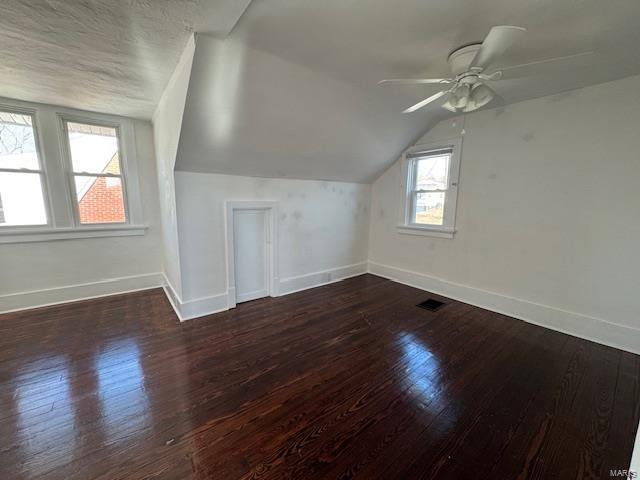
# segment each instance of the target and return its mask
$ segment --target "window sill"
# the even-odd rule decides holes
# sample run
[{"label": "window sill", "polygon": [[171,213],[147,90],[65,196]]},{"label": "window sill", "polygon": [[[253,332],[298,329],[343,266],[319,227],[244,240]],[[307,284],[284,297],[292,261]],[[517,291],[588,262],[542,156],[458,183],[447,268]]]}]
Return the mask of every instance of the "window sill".
[{"label": "window sill", "polygon": [[101,225],[93,227],[57,228],[46,227],[42,228],[16,228],[0,230],[0,244],[38,242],[88,238],[126,236],[134,236],[145,235],[148,225]]},{"label": "window sill", "polygon": [[455,233],[455,229],[443,227],[425,227],[410,225],[398,225],[397,227],[398,233],[411,235],[428,236],[442,238],[452,239]]}]

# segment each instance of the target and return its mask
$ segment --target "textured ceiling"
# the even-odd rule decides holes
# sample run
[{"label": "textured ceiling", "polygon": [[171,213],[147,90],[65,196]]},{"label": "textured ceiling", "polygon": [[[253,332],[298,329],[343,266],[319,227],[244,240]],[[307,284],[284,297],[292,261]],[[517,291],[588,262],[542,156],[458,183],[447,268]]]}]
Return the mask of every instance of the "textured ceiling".
[{"label": "textured ceiling", "polygon": [[462,45],[482,40],[493,25],[508,24],[527,27],[527,35],[506,54],[497,67],[586,52],[595,52],[563,63],[520,70],[526,76],[493,83],[500,96],[488,108],[640,73],[640,30],[636,19],[640,18],[639,0],[604,2],[600,0],[427,0],[322,0],[254,0],[225,43],[199,36],[195,55],[176,168],[182,170],[275,177],[288,177],[369,182],[391,164],[402,150],[447,113],[436,103],[414,114],[404,115],[400,111],[435,92],[434,86],[376,86],[378,80],[389,77],[448,76],[447,53]]},{"label": "textured ceiling", "polygon": [[176,165],[181,170],[277,177],[289,177],[368,182],[386,168],[407,145],[446,114],[437,103],[409,116],[399,113],[406,107],[434,93],[433,86],[376,86],[378,80],[389,77],[448,75],[447,53],[461,45],[482,40],[492,25],[509,24],[527,27],[527,35],[504,56],[497,67],[590,51],[595,53],[558,65],[522,70],[528,75],[495,83],[494,88],[502,96],[488,107],[559,92],[640,73],[640,0],[485,0],[473,2],[466,0],[252,0],[235,0],[0,0],[0,95],[149,119],[192,30],[223,38],[231,32],[224,42],[199,35]]},{"label": "textured ceiling", "polygon": [[227,36],[251,0],[0,0],[0,96],[149,119],[192,31],[206,32],[219,36]]}]

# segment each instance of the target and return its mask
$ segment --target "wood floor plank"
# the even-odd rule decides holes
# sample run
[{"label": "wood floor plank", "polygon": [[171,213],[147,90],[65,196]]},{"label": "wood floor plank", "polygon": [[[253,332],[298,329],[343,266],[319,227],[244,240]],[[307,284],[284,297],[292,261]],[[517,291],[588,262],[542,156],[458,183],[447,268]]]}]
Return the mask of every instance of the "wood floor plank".
[{"label": "wood floor plank", "polygon": [[[203,479],[360,478],[364,479],[463,478],[609,478],[609,469],[627,468],[640,415],[640,357],[532,325],[371,275],[362,276],[278,298],[266,298],[242,304],[230,311],[180,323],[160,289],[1,315],[0,320],[0,479]],[[445,306],[433,313],[414,306],[429,296],[445,301]]]}]

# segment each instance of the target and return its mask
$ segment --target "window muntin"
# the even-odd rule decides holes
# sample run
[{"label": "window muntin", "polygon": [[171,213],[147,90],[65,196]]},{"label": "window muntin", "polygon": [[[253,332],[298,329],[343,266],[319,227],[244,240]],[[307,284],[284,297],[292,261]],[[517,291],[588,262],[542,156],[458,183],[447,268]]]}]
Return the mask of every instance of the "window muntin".
[{"label": "window muntin", "polygon": [[424,152],[409,156],[411,164],[411,183],[410,198],[411,206],[409,224],[425,226],[445,226],[445,209],[450,182],[449,177],[452,155],[452,149],[429,152]]},{"label": "window muntin", "polygon": [[48,222],[44,191],[43,172],[38,153],[36,131],[34,127],[34,118],[32,114],[4,110],[0,110],[0,193],[2,214],[0,218],[0,227],[46,225]]},{"label": "window muntin", "polygon": [[101,224],[128,223],[125,184],[122,165],[119,131],[116,127],[70,121],[65,121],[65,129],[68,145],[72,173],[78,223],[82,225]]},{"label": "window muntin", "polygon": [[[34,134],[31,152],[24,148],[21,156],[16,156],[13,144],[5,148],[5,153],[13,153],[12,157],[0,155],[0,181],[4,188],[0,188],[0,244],[34,242],[75,238],[144,235],[148,227],[145,223],[139,182],[134,122],[129,119],[96,113],[78,111],[55,106],[5,99],[0,103],[0,121],[9,119],[9,123],[30,124]],[[81,166],[77,169],[78,179],[83,173],[87,176],[105,178],[104,187],[120,189],[120,194],[115,196],[120,208],[116,212],[117,219],[111,218],[105,223],[81,223],[72,168],[70,146],[65,128],[67,122],[116,130],[118,142],[119,162],[114,164],[120,169],[120,174],[103,176],[99,173],[80,172]],[[6,184],[19,194],[37,189],[38,194],[28,198],[19,198],[16,204],[8,194]],[[16,210],[20,215],[19,221],[14,221]],[[31,221],[28,217],[38,216],[37,221]],[[120,222],[124,212],[126,222]],[[104,221],[100,218],[91,222]]]}]

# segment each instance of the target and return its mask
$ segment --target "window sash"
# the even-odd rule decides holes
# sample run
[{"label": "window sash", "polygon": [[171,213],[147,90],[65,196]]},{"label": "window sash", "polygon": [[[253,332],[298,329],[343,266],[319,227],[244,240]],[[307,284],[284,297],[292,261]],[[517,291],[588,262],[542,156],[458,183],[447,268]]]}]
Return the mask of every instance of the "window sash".
[{"label": "window sash", "polygon": [[[80,117],[72,117],[62,116],[63,131],[65,139],[66,155],[70,172],[75,175],[100,176],[106,176],[111,175],[121,177],[124,179],[124,173],[123,156],[124,154],[121,136],[121,128],[120,124],[110,123],[106,122],[100,123],[92,120],[84,119]],[[112,174],[99,172],[79,171],[74,170],[73,165],[73,160],[71,150],[70,139],[68,127],[68,123],[73,123],[91,126],[114,129],[116,133],[118,159],[120,174]]]},{"label": "window sash", "polygon": [[[422,191],[414,191],[411,196],[410,204],[410,217],[408,220],[408,225],[441,227],[445,225],[446,219],[448,196],[447,194],[448,190],[424,190]],[[443,207],[443,223],[439,224],[435,224],[421,223],[416,222],[417,211],[418,193],[444,193],[445,197]]]},{"label": "window sash", "polygon": [[413,154],[407,155],[407,157],[411,163],[411,191],[416,192],[421,192],[439,191],[435,189],[417,189],[418,175],[418,166],[420,161],[432,157],[438,157],[447,156],[447,189],[442,191],[448,190],[451,185],[451,166],[453,151],[450,147],[445,149],[441,149],[431,150],[427,152],[421,152],[418,154]]},{"label": "window sash", "polygon": [[416,194],[419,193],[431,193],[444,192],[448,192],[449,190],[449,188],[445,189],[428,189],[412,190],[412,193]]},{"label": "window sash", "polygon": [[[74,117],[61,116],[63,133],[65,138],[65,155],[69,173],[69,187],[72,199],[74,223],[77,228],[88,228],[98,226],[121,225],[126,225],[131,223],[130,209],[127,182],[124,165],[123,157],[125,153],[122,147],[121,129],[120,124],[108,123],[109,122],[102,123],[73,116]],[[119,174],[106,173],[76,172],[73,168],[73,163],[69,133],[67,126],[68,123],[76,123],[86,125],[111,128],[115,129],[118,149]],[[125,218],[123,222],[83,223],[80,216],[80,204],[75,183],[75,178],[79,176],[90,177],[119,178],[122,191],[122,196]]]},{"label": "window sash", "polygon": [[[455,231],[458,180],[460,164],[460,155],[462,142],[462,138],[450,138],[440,143],[416,145],[407,151],[403,157],[402,206],[398,232],[405,234],[428,235],[445,238],[452,238]],[[421,184],[418,183],[419,161],[435,157],[447,157],[447,172],[446,183],[434,178],[435,182],[428,181]],[[424,197],[431,197],[437,194],[443,198],[442,223],[417,223],[417,219],[428,220],[424,215],[417,216],[417,206],[420,193]],[[437,212],[437,222],[441,213]]]},{"label": "window sash", "polygon": [[80,176],[99,177],[120,178],[124,178],[124,174],[99,173],[81,172],[80,172],[72,172],[73,176]]},{"label": "window sash", "polygon": [[445,148],[439,148],[423,150],[412,152],[407,154],[406,157],[407,159],[416,160],[423,158],[428,158],[428,157],[449,155],[450,157],[453,153],[453,150],[450,146]]},{"label": "window sash", "polygon": [[[0,171],[7,172],[13,172],[18,173],[22,172],[27,173],[38,173],[45,174],[42,159],[37,125],[35,111],[29,109],[9,108],[0,105],[0,111],[6,113],[27,116],[31,118],[31,128],[34,139],[35,152],[39,169],[32,169],[21,167],[22,168],[1,167]],[[2,122],[6,124],[11,122]]]},{"label": "window sash", "polygon": [[[16,168],[4,167],[0,168],[0,172],[5,173],[14,173],[35,174],[39,175],[41,193],[44,204],[45,223],[41,224],[30,224],[20,225],[19,228],[40,228],[50,226],[52,221],[52,213],[47,183],[47,177],[42,158],[40,140],[35,110],[9,106],[0,105],[0,111],[7,113],[28,116],[31,118],[31,130],[32,130],[38,169],[26,168]],[[15,225],[4,225],[0,224],[0,229],[9,230],[17,228]]]},{"label": "window sash", "polygon": [[[451,184],[451,176],[450,174],[453,149],[449,148],[439,148],[425,151],[422,151],[407,155],[407,157],[411,163],[411,181],[410,200],[409,217],[407,221],[408,224],[421,226],[432,225],[441,228],[445,223],[448,199],[448,194]],[[447,156],[447,189],[416,189],[418,180],[417,176],[418,172],[418,165],[421,160],[436,156]],[[445,197],[443,208],[443,224],[424,224],[416,222],[418,195],[421,193],[444,193]]]},{"label": "window sash", "polygon": [[44,174],[44,171],[41,169],[36,169],[18,168],[20,169],[12,168],[0,168],[0,172],[17,173],[31,173]]},{"label": "window sash", "polygon": [[[107,174],[98,175],[90,174],[74,174],[72,176],[72,183],[73,194],[74,213],[76,216],[77,227],[84,228],[95,226],[107,225],[125,225],[130,223],[130,217],[123,175]],[[124,215],[124,221],[120,222],[82,222],[80,212],[80,199],[78,199],[75,180],[76,177],[107,178],[116,178],[120,180],[120,186],[122,190],[122,196]]]}]

